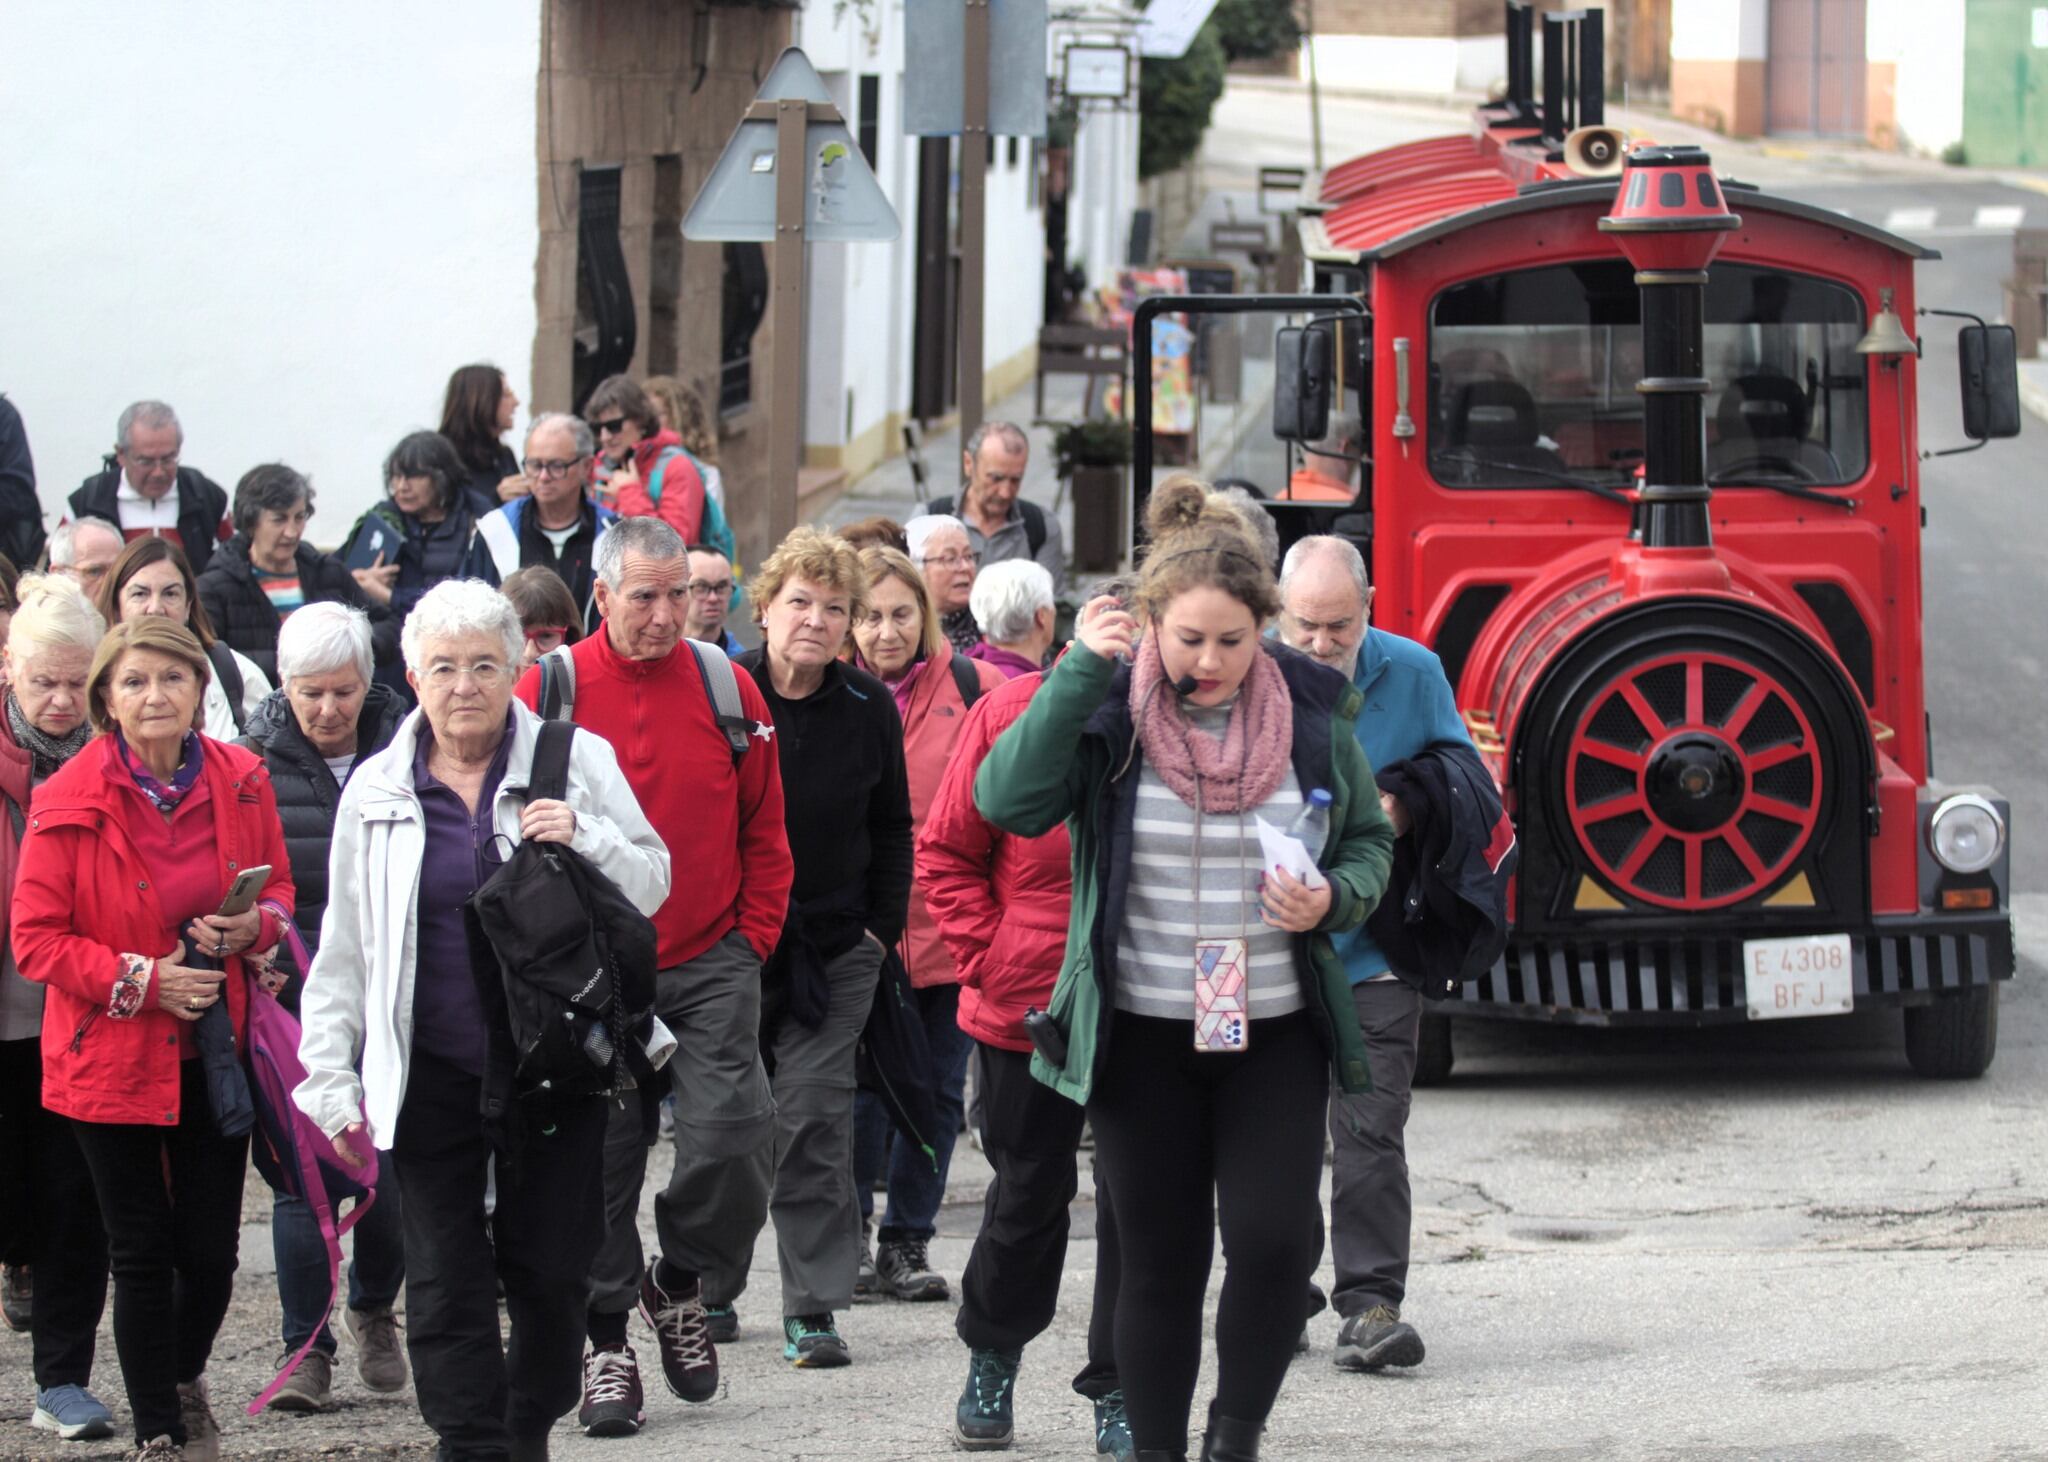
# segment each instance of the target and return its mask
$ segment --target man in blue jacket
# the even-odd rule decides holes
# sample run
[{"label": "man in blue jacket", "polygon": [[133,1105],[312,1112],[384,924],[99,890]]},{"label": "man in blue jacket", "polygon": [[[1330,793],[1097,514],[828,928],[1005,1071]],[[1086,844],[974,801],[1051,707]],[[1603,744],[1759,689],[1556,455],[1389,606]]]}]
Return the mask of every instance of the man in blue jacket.
[{"label": "man in blue jacket", "polygon": [[[1412,1203],[1404,1144],[1422,1003],[1419,987],[1396,971],[1364,928],[1339,940],[1367,1050],[1374,1091],[1357,1097],[1333,1094],[1329,1126],[1334,1149],[1331,1242],[1336,1268],[1335,1308],[1342,1318],[1335,1358],[1339,1368],[1364,1371],[1420,1364],[1425,1348],[1417,1331],[1399,1318],[1409,1261]],[[1445,743],[1471,747],[1440,660],[1422,645],[1367,624],[1373,591],[1359,550],[1341,537],[1313,536],[1296,541],[1285,557],[1280,582],[1283,606],[1278,629],[1284,642],[1350,679],[1364,695],[1355,733],[1375,770]],[[1382,802],[1398,837],[1408,834],[1411,819],[1397,800],[1382,793]]]}]

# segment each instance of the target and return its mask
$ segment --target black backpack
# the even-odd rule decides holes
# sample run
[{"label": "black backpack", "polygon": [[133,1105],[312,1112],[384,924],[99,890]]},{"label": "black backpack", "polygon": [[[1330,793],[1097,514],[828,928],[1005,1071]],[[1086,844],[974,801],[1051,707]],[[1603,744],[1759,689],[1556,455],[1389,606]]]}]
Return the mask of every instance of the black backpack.
[{"label": "black backpack", "polygon": [[[606,876],[564,843],[523,841],[467,904],[473,937],[489,948],[497,963],[515,1058],[515,1085],[522,1095],[611,1095],[647,1081],[654,1073],[645,1046],[653,1026],[657,940],[653,924]],[[551,720],[540,725],[528,791],[529,800],[565,798],[573,723]]]},{"label": "black backpack", "polygon": [[[1034,560],[1046,541],[1048,533],[1044,511],[1035,503],[1020,497],[1015,500],[1026,531],[1028,553]],[[929,514],[940,516],[955,516],[955,499],[951,494],[930,501],[926,510]]]}]

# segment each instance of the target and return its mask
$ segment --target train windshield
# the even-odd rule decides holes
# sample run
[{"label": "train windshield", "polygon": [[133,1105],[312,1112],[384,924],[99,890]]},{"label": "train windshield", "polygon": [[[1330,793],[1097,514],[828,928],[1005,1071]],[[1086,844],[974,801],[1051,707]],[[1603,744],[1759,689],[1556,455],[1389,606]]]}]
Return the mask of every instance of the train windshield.
[{"label": "train windshield", "polygon": [[[1445,290],[1433,302],[1428,383],[1430,463],[1434,477],[1448,486],[1546,486],[1561,478],[1625,487],[1642,461],[1643,406],[1635,385],[1643,374],[1638,291],[1630,265],[1617,258],[1522,270],[1469,281]],[[1768,482],[1840,486],[1857,481],[1869,464],[1865,361],[1854,349],[1866,328],[1860,298],[1844,285],[1783,271],[1722,262],[1711,269],[1706,292],[1705,373],[1712,385],[1705,404],[1709,476],[1717,485]]]}]

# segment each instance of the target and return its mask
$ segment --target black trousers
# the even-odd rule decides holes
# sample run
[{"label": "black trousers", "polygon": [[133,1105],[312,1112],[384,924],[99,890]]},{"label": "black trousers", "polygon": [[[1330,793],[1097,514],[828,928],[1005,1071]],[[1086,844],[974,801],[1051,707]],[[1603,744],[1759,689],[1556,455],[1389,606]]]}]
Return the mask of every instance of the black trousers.
[{"label": "black trousers", "polygon": [[40,1039],[0,1042],[0,1173],[13,1175],[0,1198],[0,1257],[10,1264],[32,1265],[35,1290],[31,1329],[33,1377],[38,1390],[69,1384],[90,1387],[96,1332],[105,1308],[108,1285],[107,1245],[90,1173],[68,1120],[47,1111],[41,1104]]},{"label": "black trousers", "polygon": [[1302,1326],[1304,1296],[1320,1252],[1318,1201],[1329,1077],[1327,1059],[1305,1013],[1251,1020],[1248,1050],[1225,1054],[1195,1052],[1191,1021],[1146,1018],[1119,1011],[1089,1110],[1098,1143],[1098,1170],[1108,1181],[1124,1252],[1115,1324],[1115,1354],[1136,1447],[1183,1453],[1201,1353],[1204,1298],[1219,1222],[1227,1266],[1216,1323],[1218,1366],[1216,1409],[1230,1418],[1263,1423],[1276,1399]]},{"label": "black trousers", "polygon": [[[560,1101],[547,1121],[530,1119],[516,1163],[498,1169],[495,1210],[487,1217],[484,1202],[491,1152],[480,1114],[481,1081],[452,1065],[415,1049],[391,1153],[402,1188],[408,1347],[421,1414],[440,1439],[440,1456],[450,1459],[505,1459],[512,1440],[540,1436],[578,1403],[588,1272],[604,1234],[602,1160],[608,1104],[597,1097]],[[510,1335],[501,1339],[495,1280],[503,1282]]]},{"label": "black trousers", "polygon": [[114,1336],[138,1444],[163,1434],[185,1442],[176,1386],[200,1378],[231,1299],[249,1139],[221,1137],[214,1124],[201,1061],[195,1058],[180,1063],[180,1121],[171,1127],[73,1121],[72,1129],[91,1174],[106,1237],[114,1290]]},{"label": "black trousers", "polygon": [[[1054,1318],[1069,1237],[1069,1206],[1078,1189],[1077,1151],[1084,1120],[1084,1109],[1031,1077],[1029,1055],[977,1042],[982,1075],[984,1153],[995,1171],[985,1193],[983,1219],[962,1278],[962,1302],[955,1330],[970,1348],[1017,1352],[1042,1333]],[[1096,1399],[1118,1387],[1112,1340],[1121,1263],[1115,1217],[1106,1186],[1097,1181],[1097,1264],[1086,1365],[1073,1384],[1078,1392]]]}]

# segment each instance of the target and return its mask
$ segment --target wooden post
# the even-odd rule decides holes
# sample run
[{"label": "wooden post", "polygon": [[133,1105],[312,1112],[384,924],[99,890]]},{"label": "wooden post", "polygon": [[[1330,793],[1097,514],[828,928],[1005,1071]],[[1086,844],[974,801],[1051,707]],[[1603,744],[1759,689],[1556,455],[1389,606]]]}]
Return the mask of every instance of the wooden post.
[{"label": "wooden post", "polygon": [[964,446],[984,417],[984,320],[986,229],[986,171],[989,146],[990,44],[990,0],[964,0],[963,119],[961,138],[961,196],[962,274],[959,293],[960,306],[958,380],[960,442]]},{"label": "wooden post", "polygon": [[769,442],[768,551],[773,551],[796,525],[804,424],[802,419],[803,329],[806,139],[809,104],[801,99],[781,99],[773,103],[777,131],[775,236],[772,246],[772,376],[767,427]]}]

